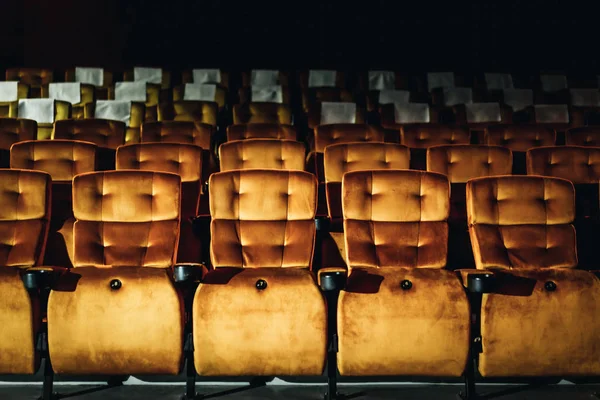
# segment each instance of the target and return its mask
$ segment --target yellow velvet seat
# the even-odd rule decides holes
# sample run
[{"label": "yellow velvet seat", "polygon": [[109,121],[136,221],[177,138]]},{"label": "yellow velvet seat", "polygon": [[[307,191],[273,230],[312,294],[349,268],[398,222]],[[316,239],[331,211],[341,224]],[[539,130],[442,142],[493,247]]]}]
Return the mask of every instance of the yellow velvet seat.
[{"label": "yellow velvet seat", "polygon": [[218,70],[218,81],[210,81],[194,82],[194,69],[186,69],[182,71],[181,77],[181,81],[183,84],[190,83],[198,83],[203,84],[201,83],[212,84],[217,84],[226,90],[228,89],[230,85],[229,83],[230,79],[229,72],[222,70]]},{"label": "yellow velvet seat", "polygon": [[528,150],[527,155],[527,174],[556,177],[570,180],[574,184],[575,192],[576,217],[574,223],[577,233],[577,244],[579,266],[586,269],[597,269],[599,258],[597,252],[597,236],[600,231],[600,210],[598,206],[600,203],[598,185],[600,178],[600,148],[596,147],[570,146],[554,146],[550,147],[540,147]]},{"label": "yellow velvet seat", "polygon": [[466,204],[466,182],[470,179],[480,177],[502,175],[510,175],[512,171],[512,153],[510,149],[497,146],[471,145],[462,145],[448,145],[434,146],[427,149],[427,171],[440,173],[447,176],[451,184],[449,227],[450,231],[449,239],[448,262],[449,267],[453,269],[462,269],[475,268],[469,236],[467,223]]},{"label": "yellow velvet seat", "polygon": [[500,146],[509,148],[513,153],[513,174],[526,174],[526,151],[532,148],[555,145],[556,139],[556,134],[554,130],[548,127],[539,125],[497,125],[499,126],[488,127],[485,131],[485,136],[484,143],[488,145]]},{"label": "yellow velvet seat", "polygon": [[[322,105],[321,103],[317,103],[310,106],[306,112],[308,125],[309,129],[313,130],[319,126],[323,124]],[[356,111],[354,117],[354,121],[347,123],[366,124],[366,111],[363,107],[357,106]],[[343,123],[342,121],[337,123]]]},{"label": "yellow velvet seat", "polygon": [[[96,86],[97,99],[104,100],[108,100],[109,93],[114,85],[114,73],[106,69],[103,69],[102,74],[102,86]],[[76,82],[77,80],[76,68],[72,68],[65,70],[65,82]]]},{"label": "yellow velvet seat", "polygon": [[227,142],[219,146],[220,171],[224,171],[250,169],[268,169],[299,170],[303,171],[305,168],[305,148],[303,144],[299,142],[291,140],[267,139],[248,139]]},{"label": "yellow velvet seat", "polygon": [[190,121],[208,124],[216,127],[218,122],[218,106],[216,102],[194,101],[189,101],[176,101],[172,103],[164,103],[159,105],[158,110],[158,121]]},{"label": "yellow velvet seat", "polygon": [[8,118],[0,118],[0,168],[9,168],[10,162],[10,149],[13,144],[21,141],[34,140],[37,136],[37,125],[36,121],[26,119]]},{"label": "yellow velvet seat", "polygon": [[[386,129],[393,130],[401,130],[403,126],[407,125],[411,125],[417,123],[417,122],[403,123],[397,122],[395,104],[385,104],[379,106],[379,118],[381,126]],[[421,121],[417,124],[425,123],[438,123],[440,118],[439,115],[439,109],[433,107],[429,107],[428,113],[424,116],[428,117],[428,122]]]},{"label": "yellow velvet seat", "polygon": [[[54,100],[54,111],[53,120],[54,122],[71,118],[72,107],[70,103],[64,101]],[[37,140],[43,140],[50,139],[52,134],[53,128],[53,123],[41,122],[37,122]],[[23,117],[17,114],[13,117],[21,118]]]},{"label": "yellow velvet seat", "polygon": [[438,124],[415,124],[411,125],[404,125],[401,129],[401,144],[411,148],[411,166],[413,169],[426,170],[426,160],[427,148],[438,145],[459,144],[469,144],[471,139],[470,132],[468,127]]},{"label": "yellow velvet seat", "polygon": [[467,210],[469,227],[477,269],[490,269],[497,277],[496,287],[490,294],[483,294],[481,309],[481,339],[482,351],[479,355],[479,370],[483,377],[558,377],[599,375],[600,371],[600,349],[597,344],[600,321],[597,305],[600,300],[600,281],[591,273],[577,269],[576,235],[572,223],[575,216],[574,189],[570,182],[564,179],[535,176],[506,176],[472,179],[467,184]]},{"label": "yellow velvet seat", "polygon": [[194,144],[160,143],[148,143],[134,144],[122,146],[117,149],[116,170],[137,170],[176,173],[181,176],[182,188],[180,238],[177,259],[178,263],[192,262],[198,264],[201,260],[202,250],[200,241],[194,237],[192,229],[192,219],[198,215],[200,202],[202,183],[202,149]]},{"label": "yellow velvet seat", "polygon": [[565,136],[566,145],[585,146],[600,146],[600,127],[596,126],[586,126],[588,127],[572,128],[567,130]]},{"label": "yellow velvet seat", "polygon": [[[131,105],[129,122],[126,126],[125,137],[125,144],[140,143],[141,127],[145,120],[145,107],[144,103],[138,102],[131,102]],[[89,103],[84,106],[84,111],[85,119],[95,119],[95,103]]]},{"label": "yellow velvet seat", "polygon": [[67,267],[71,267],[73,258],[73,228],[74,220],[72,208],[72,181],[75,176],[82,173],[93,172],[96,168],[96,156],[97,146],[93,143],[82,141],[57,139],[51,140],[25,141],[14,144],[11,149],[11,168],[43,171],[49,173],[53,179],[52,192],[52,207],[50,229],[48,237],[48,244],[44,261],[44,265]]},{"label": "yellow velvet seat", "polygon": [[[81,119],[85,118],[85,105],[94,102],[97,98],[96,88],[94,85],[86,84],[80,84],[80,102],[71,104],[71,118],[76,119]],[[41,98],[49,98],[49,85],[43,85],[41,88]]]},{"label": "yellow velvet seat", "polygon": [[461,376],[467,363],[470,341],[470,307],[462,283],[453,272],[445,270],[447,253],[449,202],[449,183],[444,175],[428,172],[404,170],[349,171],[343,176],[342,189],[345,246],[349,273],[345,289],[339,295],[337,322],[339,341],[338,366],[340,373],[345,376],[396,375],[419,376]]},{"label": "yellow velvet seat", "polygon": [[169,271],[174,262],[177,248],[180,217],[180,197],[181,178],[176,174],[142,171],[112,171],[82,174],[75,177],[73,185],[73,209],[76,220],[74,228],[74,268],[53,287],[48,300],[48,346],[54,372],[61,374],[88,375],[177,374],[182,360],[183,318],[180,296],[171,279]]},{"label": "yellow velvet seat", "polygon": [[291,110],[288,105],[275,103],[261,102],[252,102],[254,103],[238,104],[233,106],[233,124],[239,124],[262,123],[273,123],[290,125],[293,124],[293,118]]},{"label": "yellow velvet seat", "polygon": [[18,114],[18,99],[25,99],[30,97],[30,89],[29,85],[19,82],[17,86],[17,101],[0,101],[0,118],[16,118]]},{"label": "yellow velvet seat", "polygon": [[250,123],[248,124],[235,124],[227,127],[227,141],[262,138],[293,140],[297,140],[298,136],[296,129],[290,125],[275,123]]},{"label": "yellow velvet seat", "polygon": [[[215,93],[213,101],[217,104],[219,111],[223,111],[227,105],[227,101],[228,97],[227,90],[226,88],[220,85],[215,85]],[[177,102],[178,101],[185,101],[185,84],[174,87],[172,93],[173,101]]]},{"label": "yellow velvet seat", "polygon": [[30,98],[37,98],[41,97],[41,87],[54,81],[53,75],[53,71],[49,69],[39,68],[8,68],[5,75],[7,81],[17,81],[30,86]]},{"label": "yellow velvet seat", "polygon": [[92,118],[79,120],[72,119],[59,121],[55,122],[51,138],[56,139],[74,140],[90,142],[98,145],[98,161],[97,168],[100,170],[112,170],[115,166],[115,152],[117,148],[125,143],[126,129],[125,122]]},{"label": "yellow velvet seat", "polygon": [[[171,80],[172,82],[171,72],[163,69],[160,83],[152,83],[155,84],[161,89],[167,89],[171,88]],[[123,74],[124,81],[135,81],[135,68],[126,70]]]},{"label": "yellow velvet seat", "polygon": [[250,376],[321,375],[324,369],[327,340],[326,308],[323,296],[310,269],[314,245],[317,184],[314,175],[301,171],[265,170],[254,169],[222,172],[212,175],[210,180],[211,200],[211,264],[214,269],[209,271],[196,291],[193,307],[193,331],[195,347],[194,359],[197,372],[205,376]]},{"label": "yellow velvet seat", "polygon": [[50,201],[51,179],[49,174],[38,171],[13,170],[3,169],[0,173],[0,290],[2,294],[0,302],[0,362],[0,374],[34,374],[39,367],[39,355],[36,350],[36,337],[41,326],[41,315],[38,296],[29,294],[21,279],[22,272],[29,267],[33,267],[41,264],[46,243],[50,217]]},{"label": "yellow velvet seat", "polygon": [[[143,121],[147,121],[150,122],[159,120],[160,111],[162,104],[168,104],[168,90],[161,87],[161,84],[150,83],[146,83],[146,100],[144,103],[144,117]],[[115,99],[115,87],[110,87],[108,93],[109,99]]]}]

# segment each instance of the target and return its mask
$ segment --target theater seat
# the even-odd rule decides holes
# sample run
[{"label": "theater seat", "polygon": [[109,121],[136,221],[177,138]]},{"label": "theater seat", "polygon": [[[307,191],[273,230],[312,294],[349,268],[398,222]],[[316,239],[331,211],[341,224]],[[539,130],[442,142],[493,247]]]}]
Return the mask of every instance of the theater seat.
[{"label": "theater seat", "polygon": [[71,118],[71,114],[72,108],[70,103],[63,101],[47,99],[21,99],[18,104],[18,112],[15,117],[22,119],[34,119],[37,123],[37,140],[44,140],[51,138],[54,122]]},{"label": "theater seat", "polygon": [[194,68],[192,69],[186,69],[182,71],[181,82],[185,84],[187,83],[200,84],[217,84],[226,89],[230,88],[229,81],[230,81],[228,72],[220,69],[200,68]]},{"label": "theater seat", "polygon": [[218,106],[216,102],[196,101],[189,101],[176,101],[172,103],[164,103],[159,105],[158,110],[158,121],[188,121],[204,123],[216,127],[218,122]]},{"label": "theater seat", "polygon": [[473,179],[467,183],[467,209],[469,226],[477,268],[489,271],[497,277],[495,286],[482,295],[480,308],[474,308],[474,312],[480,313],[481,347],[479,357],[479,371],[483,377],[553,377],[596,376],[600,373],[600,349],[597,345],[600,322],[597,305],[600,300],[600,281],[591,273],[577,269],[576,234],[572,224],[575,214],[573,185],[568,180],[535,176],[505,176]]},{"label": "theater seat", "polygon": [[203,244],[200,239],[195,237],[192,227],[193,219],[198,215],[202,185],[202,149],[192,144],[164,143],[142,143],[122,146],[117,149],[117,170],[136,170],[174,173],[180,175],[182,183],[181,218],[178,253],[177,254],[177,263],[201,263]]},{"label": "theater seat", "polygon": [[294,126],[275,123],[252,123],[248,124],[235,124],[227,127],[227,141],[264,138],[293,140],[297,140],[297,132]]},{"label": "theater seat", "polygon": [[344,123],[362,124],[366,123],[366,110],[355,103],[349,102],[322,102],[310,107],[310,108],[307,112],[308,129],[314,129],[320,125]]},{"label": "theater seat", "polygon": [[227,105],[227,89],[217,84],[202,84],[186,83],[186,84],[175,86],[173,89],[173,101],[177,102],[182,101],[195,101],[214,102],[218,105],[219,113],[223,111]]},{"label": "theater seat", "polygon": [[40,140],[15,143],[11,148],[11,168],[43,171],[49,173],[52,178],[52,206],[50,230],[48,237],[48,244],[44,264],[50,266],[71,267],[73,259],[73,228],[74,220],[72,206],[72,182],[75,176],[82,173],[93,172],[96,168],[96,156],[97,146],[93,143],[82,141],[54,139],[56,140]]},{"label": "theater seat", "polygon": [[135,143],[139,143],[140,139],[140,129],[145,120],[145,105],[141,102],[126,102],[110,100],[106,101],[99,101],[85,105],[84,110],[85,119],[104,119],[112,121],[119,121],[124,122],[126,126],[125,139],[125,144]]},{"label": "theater seat", "polygon": [[370,142],[351,142],[328,145],[324,151],[324,170],[325,186],[329,225],[324,234],[320,235],[321,245],[319,256],[321,266],[333,265],[338,266],[346,266],[346,256],[343,231],[342,196],[342,180],[344,173],[360,170],[391,169],[409,169],[410,159],[410,152],[408,148],[399,144]]},{"label": "theater seat", "polygon": [[255,69],[248,71],[243,71],[241,75],[242,81],[242,87],[261,86],[265,86],[280,85],[286,87],[290,87],[290,74],[286,71],[259,69]]},{"label": "theater seat", "polygon": [[160,89],[167,89],[171,88],[171,75],[170,71],[165,70],[161,68],[151,67],[134,67],[134,68],[126,70],[123,75],[124,81],[144,81],[154,85],[158,85]]},{"label": "theater seat", "polygon": [[437,124],[413,124],[401,126],[401,143],[411,149],[411,169],[426,170],[426,160],[427,148],[439,145],[462,144],[469,144],[471,140],[470,132],[467,127]]},{"label": "theater seat", "polygon": [[531,149],[527,152],[527,174],[561,178],[570,180],[575,186],[575,200],[576,210],[574,223],[577,233],[579,266],[586,269],[597,269],[597,264],[600,259],[597,253],[597,237],[600,232],[600,219],[598,182],[600,181],[600,148],[594,147],[566,146],[559,146],[555,147],[542,147]]},{"label": "theater seat", "polygon": [[445,269],[448,234],[447,220],[449,213],[449,183],[444,175],[428,172],[400,170],[351,171],[344,175],[342,185],[344,228],[349,275],[344,290],[340,291],[337,312],[337,327],[339,339],[338,368],[342,376],[382,376],[389,375],[447,377],[458,377],[462,375],[468,359],[470,335],[470,310],[467,296],[457,275]]},{"label": "theater seat", "polygon": [[537,125],[499,125],[497,126],[491,126],[486,129],[484,143],[488,145],[500,146],[509,148],[513,153],[513,174],[526,174],[526,151],[532,148],[546,146],[553,146],[556,141],[556,134],[554,130],[548,127]]},{"label": "theater seat", "polygon": [[84,141],[93,143],[98,146],[98,170],[113,170],[115,167],[115,152],[117,148],[125,143],[126,127],[125,122],[100,119],[90,119],[76,120],[70,119],[55,122],[51,138],[54,139],[60,139]]},{"label": "theater seat", "polygon": [[268,139],[248,139],[244,140],[230,141],[221,145],[219,149],[220,171],[240,170],[251,169],[268,169],[299,170],[303,171],[305,168],[305,148],[303,144],[299,142],[290,140]]},{"label": "theater seat", "polygon": [[37,135],[37,125],[36,121],[32,120],[12,118],[0,118],[0,168],[9,168],[10,162],[10,149],[13,144],[21,141],[34,140]]},{"label": "theater seat", "polygon": [[50,175],[39,171],[30,171],[1,169],[0,174],[0,252],[0,289],[2,296],[0,303],[0,351],[0,374],[34,374],[39,367],[40,355],[36,349],[36,339],[42,324],[42,317],[39,305],[40,298],[34,293],[29,294],[22,282],[21,274],[28,268],[40,265],[42,261],[46,244],[50,215],[50,198],[51,180]]},{"label": "theater seat", "polygon": [[404,125],[411,124],[436,123],[439,121],[438,109],[432,108],[426,103],[408,103],[404,104],[385,104],[380,106],[379,111],[380,125],[386,129],[395,130],[400,130]]},{"label": "theater seat", "polygon": [[293,117],[290,107],[284,104],[261,102],[253,102],[255,103],[238,104],[233,107],[233,123],[236,124],[263,123],[273,123],[290,125],[293,124]]},{"label": "theater seat", "polygon": [[586,126],[588,127],[572,128],[567,130],[565,137],[566,141],[566,145],[581,146],[600,146],[600,126]]},{"label": "theater seat", "polygon": [[109,90],[114,84],[114,73],[104,68],[88,67],[76,67],[65,70],[65,82],[78,82],[95,86],[97,98],[101,100],[108,100]]},{"label": "theater seat", "polygon": [[26,99],[30,97],[30,89],[29,85],[19,82],[0,82],[0,118],[16,118],[18,114],[18,100],[22,99]]},{"label": "theater seat", "polygon": [[447,176],[451,184],[449,227],[450,231],[448,254],[448,265],[453,269],[460,269],[475,268],[471,245],[468,230],[466,208],[466,182],[470,179],[487,176],[508,175],[512,174],[512,152],[507,148],[496,146],[474,145],[443,145],[427,148],[427,171],[440,173]]},{"label": "theater seat", "polygon": [[41,97],[41,87],[50,83],[53,82],[53,71],[49,69],[37,68],[8,68],[5,75],[7,81],[17,81],[30,86],[30,98],[37,98]]},{"label": "theater seat", "polygon": [[213,269],[204,277],[195,294],[193,308],[194,361],[197,372],[203,376],[317,376],[322,374],[325,364],[327,340],[327,317],[325,301],[311,270],[311,261],[314,247],[317,183],[313,175],[302,171],[264,170],[254,169],[223,172],[212,175],[210,181],[211,199],[220,199],[211,203],[211,261]]},{"label": "theater seat", "polygon": [[58,374],[83,375],[178,374],[182,362],[183,328],[182,302],[170,275],[170,269],[174,262],[177,248],[180,216],[180,196],[181,178],[176,174],[142,171],[111,171],[77,175],[73,184],[73,209],[76,220],[75,227],[74,268],[53,287],[48,300],[48,344],[53,371]]},{"label": "theater seat", "polygon": [[96,100],[97,96],[96,89],[94,85],[71,82],[67,83],[60,82],[62,83],[52,83],[41,87],[41,97],[64,101],[71,103],[71,118],[76,119],[84,119],[85,110],[85,104],[92,103]]}]

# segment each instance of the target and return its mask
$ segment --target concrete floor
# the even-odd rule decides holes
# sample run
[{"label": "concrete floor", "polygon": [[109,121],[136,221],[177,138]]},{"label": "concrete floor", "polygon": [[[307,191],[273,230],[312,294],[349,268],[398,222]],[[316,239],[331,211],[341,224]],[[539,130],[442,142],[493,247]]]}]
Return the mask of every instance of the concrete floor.
[{"label": "concrete floor", "polygon": [[[56,384],[55,389],[61,394],[61,398],[89,400],[109,399],[120,400],[163,400],[178,400],[185,389],[181,383],[171,384],[140,384],[140,382],[127,383],[118,387],[109,387],[100,385]],[[392,384],[380,385],[348,384],[339,386],[340,392],[347,395],[346,399],[401,400],[433,400],[456,399],[456,394],[462,389],[462,385],[456,384]],[[217,386],[207,385],[198,385],[196,389],[208,399],[222,399],[244,400],[257,399],[322,400],[325,389],[323,385],[305,385],[284,383],[275,381],[265,386],[249,389],[248,385],[234,386],[230,384]],[[600,385],[581,385],[563,384],[542,386],[520,385],[482,385],[478,385],[478,392],[483,395],[481,399],[518,400],[598,400],[593,394],[600,391]],[[36,400],[41,394],[41,384],[10,383],[0,383],[0,400]]]}]

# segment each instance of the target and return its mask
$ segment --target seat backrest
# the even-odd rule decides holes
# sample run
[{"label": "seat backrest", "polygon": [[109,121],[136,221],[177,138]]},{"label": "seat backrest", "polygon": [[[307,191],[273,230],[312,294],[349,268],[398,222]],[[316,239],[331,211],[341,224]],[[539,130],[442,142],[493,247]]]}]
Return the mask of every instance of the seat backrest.
[{"label": "seat backrest", "polygon": [[272,169],[295,170],[305,170],[305,147],[303,143],[290,140],[266,139],[247,139],[245,140],[232,141],[222,144],[219,148],[220,171],[226,171],[240,169]]},{"label": "seat backrest", "polygon": [[364,124],[336,124],[320,125],[315,128],[314,139],[314,151],[319,152],[324,152],[325,148],[330,145],[342,143],[359,142],[384,142],[385,136],[383,131],[380,127]]},{"label": "seat backrest", "polygon": [[18,81],[31,86],[38,87],[53,82],[53,74],[52,70],[48,69],[34,68],[11,68],[6,70],[6,81]]},{"label": "seat backrest", "polygon": [[123,77],[125,81],[135,81],[137,77],[135,76],[139,74],[144,79],[137,79],[140,80],[144,80],[148,77],[144,77],[147,71],[152,71],[157,73],[155,77],[159,79],[159,81],[147,81],[147,82],[159,85],[160,88],[167,89],[171,87],[171,75],[170,71],[165,70],[161,69],[159,74],[159,68],[147,68],[143,67],[139,68],[138,67],[124,71]]},{"label": "seat backrest", "polygon": [[158,107],[158,121],[187,121],[200,122],[215,126],[217,125],[218,111],[218,106],[215,102],[193,101],[176,101],[171,104],[167,103],[160,104]]},{"label": "seat backrest", "polygon": [[522,268],[577,267],[575,231],[572,225],[575,215],[574,190],[572,183],[564,179],[533,176],[504,176],[472,179],[467,184],[467,214],[470,234],[476,266],[480,269],[491,268]]},{"label": "seat backrest", "polygon": [[69,140],[34,140],[16,143],[11,147],[10,162],[11,168],[43,171],[51,175],[53,182],[63,182],[70,183],[76,175],[83,173],[92,172],[95,170],[96,154],[97,145],[89,142]]},{"label": "seat backrest", "polygon": [[234,124],[263,123],[267,123],[292,124],[292,115],[290,107],[284,104],[261,102],[257,102],[253,103],[248,103],[240,105],[235,105],[233,109],[233,120]]},{"label": "seat backrest", "polygon": [[401,129],[402,126],[409,124],[414,124],[437,123],[439,119],[438,108],[432,107],[425,103],[408,103],[404,104],[400,103],[393,104],[384,104],[379,106],[379,114],[381,126],[387,129]]},{"label": "seat backrest", "polygon": [[74,267],[89,266],[126,266],[168,268],[173,265],[179,237],[181,179],[179,175],[161,172],[137,171],[126,170],[89,173],[76,176],[73,185],[73,209],[76,220],[74,227]]},{"label": "seat backrest", "polygon": [[556,134],[553,129],[537,125],[497,125],[485,128],[485,144],[506,147],[513,151],[524,152],[531,148],[545,146],[554,146]]},{"label": "seat backrest", "polygon": [[566,131],[566,145],[585,146],[600,146],[600,126],[589,126],[587,127],[571,128]]},{"label": "seat backrest", "polygon": [[410,161],[410,152],[408,148],[399,144],[389,143],[363,142],[353,142],[331,145],[327,146],[324,151],[324,169],[328,210],[331,219],[342,219],[342,205],[341,188],[343,175],[348,172],[362,170],[393,169],[409,169]]},{"label": "seat backrest", "polygon": [[248,124],[235,124],[227,127],[227,141],[261,138],[296,140],[297,138],[297,132],[294,126],[275,123],[252,123]]},{"label": "seat backrest", "polygon": [[125,145],[118,148],[116,156],[116,170],[137,170],[173,173],[181,176],[182,186],[182,217],[197,216],[202,179],[202,149],[192,144],[166,143],[143,143]]},{"label": "seat backrest", "polygon": [[342,185],[344,229],[347,262],[350,268],[381,267],[397,267],[442,268],[446,266],[447,256],[449,202],[450,184],[444,175],[428,172],[409,170],[350,171],[344,175]]},{"label": "seat backrest", "polygon": [[173,96],[173,101],[185,101],[189,100],[194,101],[208,101],[217,103],[219,109],[222,110],[225,106],[227,102],[227,89],[216,84],[198,84],[186,83],[188,84],[179,85],[174,87],[172,92]]},{"label": "seat backrest", "polygon": [[416,124],[414,125],[406,125],[401,128],[401,143],[411,148],[426,148],[438,145],[457,144],[470,144],[470,130],[466,127],[452,126],[437,124]]},{"label": "seat backrest", "polygon": [[26,268],[41,264],[44,253],[48,231],[50,215],[51,179],[50,175],[44,172],[12,169],[1,169],[0,174],[0,219],[0,266],[17,267]]},{"label": "seat backrest", "polygon": [[101,119],[89,119],[77,120],[69,119],[55,122],[52,134],[52,139],[62,139],[86,141],[94,143],[100,147],[114,149],[125,143],[126,123],[119,121]]},{"label": "seat backrest", "polygon": [[217,84],[225,88],[229,88],[229,72],[217,69],[187,69],[182,72],[181,79],[182,83],[211,84]]},{"label": "seat backrest", "polygon": [[314,175],[304,171],[264,170],[253,169],[222,172],[211,175],[209,183],[210,192],[211,236],[211,260],[214,267],[234,267],[243,268],[266,267],[283,267],[310,268],[313,254],[316,229],[314,221],[317,203],[317,181]]},{"label": "seat backrest", "polygon": [[141,142],[146,143],[153,142],[172,143],[193,144],[207,150],[211,150],[211,144],[214,126],[200,122],[186,121],[160,121],[158,122],[148,122],[143,124],[141,128]]},{"label": "seat backrest", "polygon": [[[106,88],[112,86],[114,83],[114,73],[106,69],[98,68],[80,68],[76,67],[76,68],[67,69],[65,72],[65,82],[76,82],[80,81],[84,83],[97,85],[98,87],[102,87]],[[97,82],[95,78],[99,78],[103,84],[99,85],[100,82]],[[98,76],[96,76],[95,72],[98,72]],[[95,70],[97,71],[90,71]]]},{"label": "seat backrest", "polygon": [[[323,102],[310,107],[307,112],[308,126],[310,129],[314,129],[320,125],[349,123],[354,124],[366,124],[366,110],[354,103],[348,102]],[[353,110],[352,114],[348,113]]]},{"label": "seat backrest", "polygon": [[464,183],[473,178],[497,175],[510,175],[512,171],[512,153],[510,149],[498,146],[470,145],[448,145],[434,146],[427,149],[427,171],[440,173],[446,175],[451,183]]},{"label": "seat backrest", "polygon": [[527,174],[555,177],[567,179],[576,184],[598,183],[600,180],[600,148],[594,147],[572,146],[553,146],[551,147],[543,147],[531,149],[527,152]]},{"label": "seat backrest", "polygon": [[0,118],[0,149],[9,150],[13,143],[29,140],[35,140],[37,135],[37,125],[36,121],[26,119],[8,118]]},{"label": "seat backrest", "polygon": [[255,86],[269,86],[274,85],[289,86],[289,73],[285,71],[271,70],[257,69],[249,71],[242,71],[242,86],[246,87]]}]

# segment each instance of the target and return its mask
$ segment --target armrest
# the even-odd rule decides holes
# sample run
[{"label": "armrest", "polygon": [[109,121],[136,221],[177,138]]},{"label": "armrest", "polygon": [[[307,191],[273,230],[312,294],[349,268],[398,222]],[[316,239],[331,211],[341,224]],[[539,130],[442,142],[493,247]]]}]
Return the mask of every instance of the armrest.
[{"label": "armrest", "polygon": [[496,280],[496,278],[493,272],[488,270],[468,269],[457,270],[460,276],[463,285],[469,292],[482,294],[485,293],[490,293],[494,291]]},{"label": "armrest", "polygon": [[348,275],[347,269],[343,267],[325,267],[318,270],[317,275],[318,283],[321,288],[324,292],[335,291],[341,290],[345,287]]},{"label": "armrest", "polygon": [[325,232],[329,232],[330,224],[330,220],[328,216],[316,216],[315,219],[316,230],[320,232],[322,231]]},{"label": "armrest", "polygon": [[185,263],[181,264],[176,264],[173,269],[173,278],[176,283],[192,283],[201,282],[208,271],[207,265],[196,263]]},{"label": "armrest", "polygon": [[45,266],[36,267],[28,268],[22,276],[23,283],[27,290],[51,289],[54,284],[59,277],[66,272],[68,272],[68,268],[63,267]]}]

